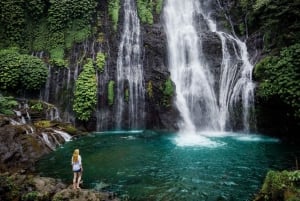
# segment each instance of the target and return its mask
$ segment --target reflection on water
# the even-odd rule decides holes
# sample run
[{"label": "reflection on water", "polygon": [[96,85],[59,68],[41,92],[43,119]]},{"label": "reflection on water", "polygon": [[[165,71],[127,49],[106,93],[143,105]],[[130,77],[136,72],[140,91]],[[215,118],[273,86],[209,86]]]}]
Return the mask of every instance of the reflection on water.
[{"label": "reflection on water", "polygon": [[217,133],[211,134],[200,133],[193,135],[189,139],[185,139],[181,134],[171,134],[150,132],[133,132],[117,131],[119,132],[94,133],[75,141],[70,142],[41,160],[38,164],[38,169],[42,176],[49,176],[63,179],[66,183],[72,183],[72,175],[70,161],[73,149],[79,148],[83,159],[84,170],[83,177],[83,184],[85,188],[94,188],[98,190],[107,190],[116,192],[119,197],[129,197],[129,200],[170,200],[193,201],[205,200],[209,201],[222,200],[251,200],[253,196],[260,188],[266,173],[269,169],[279,170],[293,168],[295,155],[300,155],[300,149],[295,146],[286,146],[276,139],[266,137],[258,135],[248,135],[233,133]]}]

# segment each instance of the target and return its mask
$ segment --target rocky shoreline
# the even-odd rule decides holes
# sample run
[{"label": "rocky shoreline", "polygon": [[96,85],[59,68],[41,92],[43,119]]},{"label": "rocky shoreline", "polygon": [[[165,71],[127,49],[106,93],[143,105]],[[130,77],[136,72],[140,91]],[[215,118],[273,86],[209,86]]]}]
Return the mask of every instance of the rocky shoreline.
[{"label": "rocky shoreline", "polygon": [[29,174],[11,173],[5,172],[7,173],[0,174],[0,200],[29,201],[49,201],[47,200],[56,201],[87,201],[85,200],[94,201],[118,201],[119,199],[115,197],[114,193],[104,192],[98,192],[93,190],[87,189],[80,189],[74,190],[72,185],[68,185],[64,183],[60,180],[47,177],[41,177],[37,175]]},{"label": "rocky shoreline", "polygon": [[69,124],[57,121],[43,120],[36,121],[33,123],[25,123],[18,120],[21,117],[17,115],[8,116],[0,115],[0,200],[7,201],[57,201],[84,201],[88,200],[93,201],[119,201],[113,193],[89,189],[73,190],[72,185],[64,184],[61,180],[52,178],[39,176],[35,171],[35,163],[43,156],[52,152],[57,147],[74,137],[85,133],[74,128]]}]

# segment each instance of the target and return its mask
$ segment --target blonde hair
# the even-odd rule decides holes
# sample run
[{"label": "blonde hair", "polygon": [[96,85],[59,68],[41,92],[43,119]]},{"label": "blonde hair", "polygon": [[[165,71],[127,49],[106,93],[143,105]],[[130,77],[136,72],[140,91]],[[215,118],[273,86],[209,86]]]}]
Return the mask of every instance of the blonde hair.
[{"label": "blonde hair", "polygon": [[75,149],[73,153],[72,160],[72,162],[78,162],[79,150],[80,149]]}]

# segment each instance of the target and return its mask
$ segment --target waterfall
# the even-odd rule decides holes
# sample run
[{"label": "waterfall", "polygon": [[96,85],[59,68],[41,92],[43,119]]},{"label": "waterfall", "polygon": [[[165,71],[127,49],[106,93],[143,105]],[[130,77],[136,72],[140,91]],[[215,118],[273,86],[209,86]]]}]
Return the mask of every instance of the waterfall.
[{"label": "waterfall", "polygon": [[[171,74],[171,78],[176,86],[176,105],[182,117],[182,121],[179,125],[181,131],[195,132],[198,131],[223,131],[237,127],[245,131],[249,131],[249,127],[250,111],[253,106],[253,95],[254,85],[252,81],[252,72],[253,66],[249,62],[246,44],[236,37],[224,32],[218,30],[217,25],[212,17],[213,11],[211,7],[213,1],[207,1],[200,3],[200,0],[167,0],[164,9],[165,29],[167,34],[169,59],[169,67]],[[220,58],[219,73],[214,73],[210,64],[209,59],[205,53],[203,36],[212,36],[217,35],[220,41],[222,50],[222,58]],[[243,126],[236,126],[237,122]]]},{"label": "waterfall", "polygon": [[120,45],[119,46],[117,64],[117,89],[116,98],[117,102],[116,111],[116,127],[120,129],[126,124],[128,128],[137,128],[143,126],[144,112],[144,90],[143,67],[141,59],[141,46],[140,27],[140,23],[138,18],[135,4],[135,0],[124,0],[124,19]]}]

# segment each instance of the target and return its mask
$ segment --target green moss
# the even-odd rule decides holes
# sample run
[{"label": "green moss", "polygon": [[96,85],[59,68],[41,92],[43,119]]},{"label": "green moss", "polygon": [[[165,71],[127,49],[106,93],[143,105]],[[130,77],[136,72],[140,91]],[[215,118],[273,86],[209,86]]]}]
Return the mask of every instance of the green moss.
[{"label": "green moss", "polygon": [[127,88],[125,89],[124,98],[127,103],[129,100],[129,89]]},{"label": "green moss", "polygon": [[78,19],[74,20],[69,23],[69,27],[66,31],[65,40],[65,47],[68,49],[70,49],[74,43],[80,43],[87,39],[91,34],[91,28],[89,24],[85,24],[84,20]]},{"label": "green moss", "polygon": [[173,84],[170,78],[169,78],[165,81],[164,85],[165,86],[161,88],[162,92],[164,96],[163,95],[163,99],[162,101],[164,106],[169,107],[171,106],[171,101],[174,94],[174,89]]},{"label": "green moss", "polygon": [[73,126],[72,125],[68,125],[64,127],[63,126],[63,130],[68,133],[72,135],[73,135],[77,134],[78,130]]},{"label": "green moss", "polygon": [[159,14],[160,14],[163,7],[163,0],[156,0],[156,13]]},{"label": "green moss", "polygon": [[65,67],[67,66],[67,62],[64,59],[64,48],[62,47],[57,47],[55,48],[50,50],[50,60],[49,60],[51,64],[59,67]]},{"label": "green moss", "polygon": [[270,171],[268,172],[263,184],[262,188],[260,192],[256,197],[255,200],[258,201],[275,201],[280,200],[284,201],[299,200],[300,198],[300,190],[299,186],[300,176],[300,172],[299,170],[297,171],[281,171],[283,172],[275,171]]},{"label": "green moss", "polygon": [[120,0],[109,0],[108,10],[109,14],[110,17],[113,23],[113,28],[116,32],[118,23],[119,18],[120,2]]},{"label": "green moss", "polygon": [[115,82],[112,80],[110,80],[108,84],[108,103],[110,106],[113,105],[114,101],[114,86]]},{"label": "green moss", "polygon": [[41,121],[38,121],[34,123],[35,126],[39,128],[48,128],[52,126],[53,124],[52,125],[51,121],[45,120]]},{"label": "green moss", "polygon": [[152,81],[149,81],[147,84],[147,93],[149,97],[149,98],[153,98],[153,88]]}]

